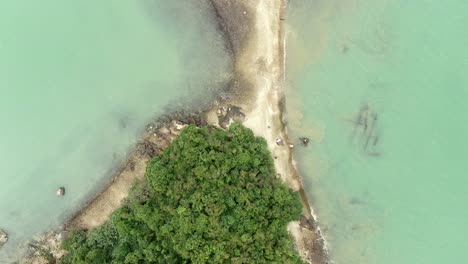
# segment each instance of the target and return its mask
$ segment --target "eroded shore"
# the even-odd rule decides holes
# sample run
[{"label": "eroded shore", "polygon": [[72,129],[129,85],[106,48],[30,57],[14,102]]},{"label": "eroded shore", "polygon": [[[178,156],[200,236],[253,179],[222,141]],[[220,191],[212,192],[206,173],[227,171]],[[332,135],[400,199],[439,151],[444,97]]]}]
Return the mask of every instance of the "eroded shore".
[{"label": "eroded shore", "polygon": [[[141,139],[129,156],[127,161],[114,176],[108,186],[92,200],[64,226],[63,232],[78,228],[90,229],[105,222],[113,211],[120,207],[134,181],[138,181],[143,179],[147,162],[170,144],[184,126],[188,124],[204,125],[206,124],[225,127],[232,121],[240,121],[257,135],[265,138],[275,161],[275,167],[278,174],[293,190],[300,192],[304,208],[301,220],[288,224],[288,230],[294,238],[297,250],[303,259],[309,263],[327,263],[328,259],[323,240],[302,187],[302,181],[293,162],[292,146],[297,142],[288,138],[286,126],[284,103],[284,38],[283,25],[285,5],[284,0],[209,0],[217,20],[226,40],[226,47],[233,57],[233,78],[227,88],[227,92],[203,111],[193,113],[175,112],[150,123]],[[61,232],[48,234],[34,245],[32,257],[23,262],[28,263],[43,263],[44,259],[39,257],[41,251],[49,251],[56,257],[60,257],[63,253],[57,245],[62,237]],[[277,144],[277,139],[281,139],[283,144]]]}]

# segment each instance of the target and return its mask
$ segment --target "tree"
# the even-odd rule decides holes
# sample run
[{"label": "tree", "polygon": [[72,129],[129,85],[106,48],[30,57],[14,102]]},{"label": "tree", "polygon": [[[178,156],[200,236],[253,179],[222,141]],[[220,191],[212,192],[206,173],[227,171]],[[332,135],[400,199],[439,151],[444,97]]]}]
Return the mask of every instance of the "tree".
[{"label": "tree", "polygon": [[286,228],[287,223],[299,218],[302,208],[298,195],[287,188],[281,180],[275,177],[273,162],[264,139],[255,137],[251,131],[236,122],[227,130],[210,127],[199,128],[194,126],[189,126],[183,130],[178,138],[158,156],[151,160],[147,167],[144,184],[133,187],[129,196],[123,207],[114,212],[109,222],[91,231],[78,231],[71,234],[64,244],[64,248],[70,252],[61,263],[302,263],[296,253]]}]

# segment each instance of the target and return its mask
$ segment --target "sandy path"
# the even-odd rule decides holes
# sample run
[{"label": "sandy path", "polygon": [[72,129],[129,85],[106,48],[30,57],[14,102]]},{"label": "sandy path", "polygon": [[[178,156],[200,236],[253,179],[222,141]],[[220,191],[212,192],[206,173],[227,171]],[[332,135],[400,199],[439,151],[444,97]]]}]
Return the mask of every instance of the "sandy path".
[{"label": "sandy path", "polygon": [[[284,97],[283,88],[283,43],[281,37],[281,27],[280,18],[282,6],[282,0],[259,0],[257,6],[255,38],[245,55],[240,59],[244,70],[244,74],[252,81],[257,92],[256,99],[253,104],[243,106],[247,111],[247,119],[243,124],[253,130],[255,134],[263,137],[267,140],[269,148],[275,158],[276,156],[275,164],[276,170],[292,189],[298,191],[301,185],[300,180],[295,176],[296,174],[290,163],[290,157],[291,153],[285,132],[282,116],[283,110],[281,105],[281,101]],[[275,144],[278,137],[284,141],[284,145]]]},{"label": "sandy path", "polygon": [[[326,263],[327,259],[323,238],[312,214],[312,210],[303,190],[302,182],[292,158],[292,149],[295,145],[288,137],[284,119],[284,75],[285,43],[283,25],[285,4],[283,0],[257,0],[255,27],[253,34],[253,39],[239,60],[243,75],[253,83],[255,94],[255,101],[249,102],[244,100],[238,103],[246,110],[246,118],[244,125],[253,130],[256,135],[264,137],[267,141],[270,150],[275,159],[275,167],[278,174],[288,185],[292,189],[300,192],[304,208],[303,215],[301,221],[290,222],[288,229],[296,242],[296,249],[304,260],[310,263]],[[283,145],[276,144],[278,139],[282,139]]]}]

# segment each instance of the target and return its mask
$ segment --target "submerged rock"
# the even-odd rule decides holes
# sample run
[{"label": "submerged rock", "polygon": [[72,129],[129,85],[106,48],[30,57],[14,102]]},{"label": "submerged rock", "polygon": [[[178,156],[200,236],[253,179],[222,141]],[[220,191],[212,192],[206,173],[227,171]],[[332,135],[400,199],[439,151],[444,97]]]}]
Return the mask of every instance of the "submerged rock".
[{"label": "submerged rock", "polygon": [[154,130],[155,126],[155,125],[151,123],[146,126],[146,131],[148,132],[152,132]]},{"label": "submerged rock", "polygon": [[0,229],[0,249],[8,240],[8,235],[4,230]]},{"label": "submerged rock", "polygon": [[58,196],[64,196],[65,194],[65,188],[63,187],[61,187],[57,189],[56,194]]},{"label": "submerged rock", "polygon": [[307,147],[309,143],[310,139],[309,141],[309,138],[304,137],[300,137],[299,139],[301,142],[303,146]]}]

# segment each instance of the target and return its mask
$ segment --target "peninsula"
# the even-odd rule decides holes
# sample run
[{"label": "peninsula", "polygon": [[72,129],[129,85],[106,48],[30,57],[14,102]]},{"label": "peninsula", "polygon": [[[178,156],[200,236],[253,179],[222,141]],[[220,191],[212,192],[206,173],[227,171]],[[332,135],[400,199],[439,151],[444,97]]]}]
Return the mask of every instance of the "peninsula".
[{"label": "peninsula", "polygon": [[[272,156],[273,165],[278,177],[294,192],[298,192],[302,205],[301,214],[297,221],[288,222],[287,229],[294,242],[294,248],[305,263],[327,263],[327,254],[323,238],[312,214],[311,209],[302,187],[301,179],[294,165],[292,150],[296,141],[289,139],[287,134],[284,89],[284,72],[285,44],[283,22],[286,18],[284,11],[287,4],[281,0],[210,0],[211,6],[226,41],[226,47],[231,53],[233,64],[233,77],[226,96],[221,96],[206,109],[195,112],[175,112],[159,118],[148,125],[145,133],[126,162],[113,178],[111,183],[64,226],[64,233],[74,230],[84,229],[88,230],[104,224],[113,212],[122,206],[133,183],[143,181],[147,165],[152,158],[163,152],[187,125],[201,126],[208,125],[227,129],[229,125],[237,121],[253,131],[254,135],[265,139],[267,147]],[[65,252],[60,247],[61,231],[47,234],[41,242],[36,244],[37,251],[26,262],[40,263],[39,259],[45,255],[54,258],[61,258]],[[45,250],[48,254],[42,254]]]}]

